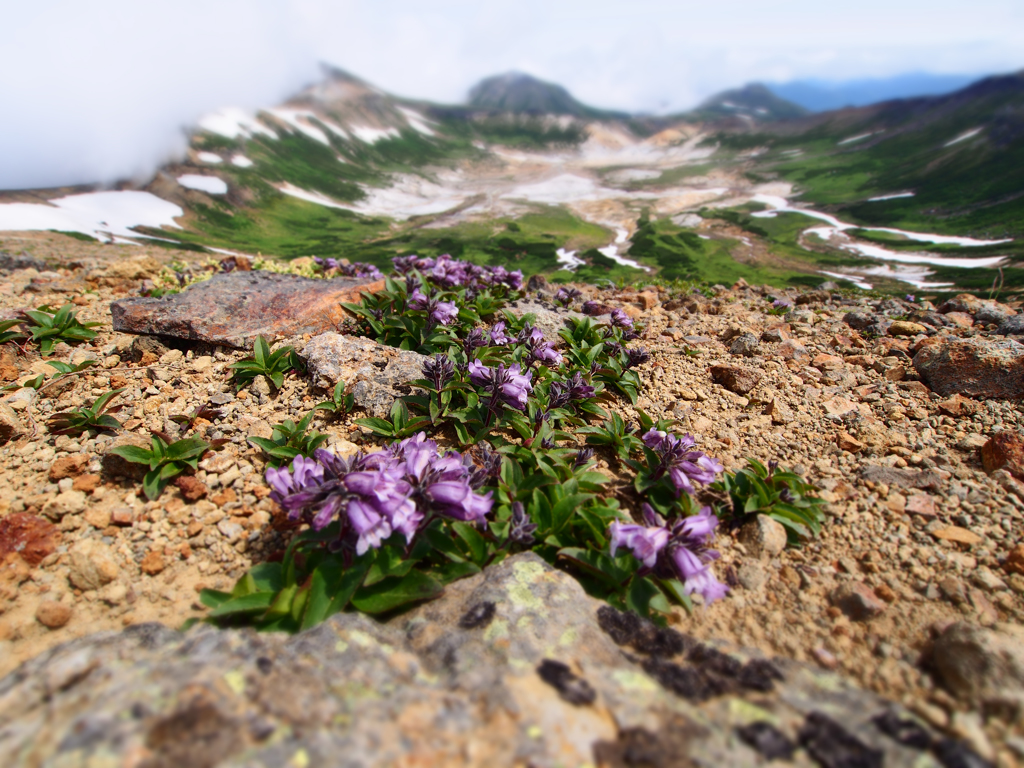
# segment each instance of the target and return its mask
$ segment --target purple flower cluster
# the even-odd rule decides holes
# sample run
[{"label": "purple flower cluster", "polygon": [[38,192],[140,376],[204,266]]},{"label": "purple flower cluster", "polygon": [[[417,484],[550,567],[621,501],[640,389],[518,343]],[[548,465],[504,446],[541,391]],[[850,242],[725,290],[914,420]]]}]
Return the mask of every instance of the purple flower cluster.
[{"label": "purple flower cluster", "polygon": [[564,382],[552,382],[549,388],[549,409],[563,407],[574,402],[588,399],[595,396],[595,388],[587,383],[579,372],[574,372],[570,378]]},{"label": "purple flower cluster", "polygon": [[492,509],[491,493],[481,494],[476,491],[486,482],[486,475],[475,468],[472,460],[456,452],[439,453],[436,443],[420,434],[372,454],[358,454],[348,461],[320,448],[312,458],[296,457],[290,469],[268,469],[265,476],[272,489],[270,496],[287,512],[289,519],[308,522],[314,530],[321,530],[337,518],[340,522],[339,546],[350,545],[359,556],[371,548],[377,548],[394,533],[401,533],[409,544],[421,528],[436,515],[479,524]]},{"label": "purple flower cluster", "polygon": [[684,491],[691,495],[695,493],[693,482],[705,484],[714,482],[716,475],[725,469],[719,462],[700,451],[692,450],[696,444],[694,438],[689,434],[679,437],[652,428],[641,437],[645,445],[659,457],[659,464],[653,475],[655,479],[667,475],[675,489],[677,498]]},{"label": "purple flower cluster", "polygon": [[430,321],[442,325],[448,325],[458,317],[458,308],[455,303],[442,301],[434,297],[427,297],[418,286],[409,296],[407,305],[410,309],[427,311]]},{"label": "purple flower cluster", "polygon": [[523,275],[521,270],[509,271],[503,267],[485,267],[454,259],[445,254],[435,259],[428,257],[423,258],[415,255],[392,258],[395,270],[404,275],[416,270],[436,283],[447,288],[478,288],[502,285],[512,290],[521,290],[523,283]]},{"label": "purple flower cluster", "polygon": [[792,302],[790,300],[783,298],[779,298],[774,300],[772,304],[773,308],[778,309],[785,308],[789,308],[793,306]]},{"label": "purple flower cluster", "polygon": [[905,300],[910,303],[914,303],[916,300],[916,298],[914,294],[908,294],[905,296]]},{"label": "purple flower cluster", "polygon": [[620,548],[630,549],[635,558],[643,564],[642,571],[654,572],[665,578],[677,577],[683,582],[685,594],[700,593],[707,605],[728,593],[728,587],[717,580],[710,567],[711,563],[719,557],[719,553],[709,548],[719,521],[709,507],[703,507],[697,514],[676,520],[671,524],[666,523],[646,502],[642,508],[645,525],[614,522],[610,525],[610,552],[613,557]]},{"label": "purple flower cluster", "polygon": [[610,316],[612,326],[628,330],[633,330],[634,326],[633,321],[625,311],[619,308],[616,308],[611,311]]},{"label": "purple flower cluster", "polygon": [[371,264],[358,262],[346,264],[341,261],[331,258],[326,258],[314,257],[314,262],[325,270],[338,270],[342,275],[361,278],[366,278],[374,280],[381,279],[383,276],[377,267]]},{"label": "purple flower cluster", "polygon": [[529,363],[538,362],[548,366],[561,364],[563,359],[561,354],[555,349],[551,342],[546,340],[542,331],[538,328],[527,325],[523,329],[516,340],[525,346],[529,357]]},{"label": "purple flower cluster", "polygon": [[532,391],[532,371],[522,374],[519,364],[514,364],[506,368],[503,363],[499,363],[495,369],[483,365],[480,360],[474,359],[468,365],[470,380],[475,386],[483,388],[492,395],[487,409],[496,413],[500,403],[525,412],[528,394]]},{"label": "purple flower cluster", "polygon": [[560,287],[554,297],[554,303],[563,305],[564,307],[569,305],[569,304],[582,296],[582,292],[575,288]]},{"label": "purple flower cluster", "polygon": [[636,348],[629,348],[625,349],[626,355],[624,366],[626,370],[643,364],[649,361],[650,355],[648,351],[640,346]]}]

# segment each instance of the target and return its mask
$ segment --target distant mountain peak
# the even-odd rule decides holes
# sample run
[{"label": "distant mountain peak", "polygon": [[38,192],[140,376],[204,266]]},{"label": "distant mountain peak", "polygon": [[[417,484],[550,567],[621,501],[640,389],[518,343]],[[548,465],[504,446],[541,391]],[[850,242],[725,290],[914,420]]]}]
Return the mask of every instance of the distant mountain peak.
[{"label": "distant mountain peak", "polygon": [[468,106],[475,109],[504,112],[559,115],[593,118],[625,116],[619,113],[608,112],[584,105],[572,96],[563,86],[545,81],[525,73],[513,71],[483,79],[469,91]]},{"label": "distant mountain peak", "polygon": [[698,116],[708,118],[717,118],[736,117],[760,122],[796,118],[808,115],[808,110],[775,94],[766,85],[759,83],[750,83],[740,88],[732,89],[717,94],[704,101],[694,112]]}]

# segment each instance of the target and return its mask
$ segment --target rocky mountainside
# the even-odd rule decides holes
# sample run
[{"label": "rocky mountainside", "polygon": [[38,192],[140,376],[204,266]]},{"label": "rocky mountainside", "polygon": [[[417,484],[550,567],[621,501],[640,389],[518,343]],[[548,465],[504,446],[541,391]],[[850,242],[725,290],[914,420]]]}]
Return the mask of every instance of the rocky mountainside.
[{"label": "rocky mountainside", "polygon": [[562,86],[540,80],[524,73],[512,72],[486,78],[470,89],[467,104],[471,109],[540,115],[565,115],[582,118],[602,119],[627,118],[627,113],[606,111],[587,106],[578,101]]},{"label": "rocky mountainside", "polygon": [[777,95],[764,84],[752,83],[741,88],[728,90],[710,97],[688,115],[693,119],[716,121],[727,119],[745,121],[748,126],[765,121],[786,120],[802,117],[809,114],[808,110]]},{"label": "rocky mountainside", "polygon": [[[790,469],[818,488],[828,514],[820,535],[788,547],[786,531],[773,517],[740,518],[719,530],[716,571],[731,590],[723,600],[671,613],[668,633],[606,613],[580,589],[565,562],[556,571],[527,554],[447,587],[443,597],[383,622],[346,613],[295,639],[197,627],[181,635],[174,629],[207,611],[196,600],[201,588],[226,589],[252,565],[276,557],[294,532],[269,496],[265,454],[249,438],[269,438],[274,424],[301,418],[340,381],[355,401],[353,414],[316,417],[330,449],[343,456],[377,440],[353,418],[384,414],[419,373],[418,355],[335,333],[343,320],[311,308],[307,277],[254,274],[244,257],[226,258],[220,276],[162,300],[138,298],[171,257],[152,245],[125,259],[123,248],[41,234],[29,240],[0,240],[0,250],[31,245],[32,255],[2,258],[0,318],[37,305],[71,303],[99,334],[81,345],[56,344],[51,361],[94,365],[56,379],[34,343],[3,344],[0,377],[13,384],[0,405],[0,663],[1,751],[13,765],[116,756],[145,765],[305,764],[342,749],[367,756],[364,765],[428,753],[453,764],[744,765],[794,750],[797,765],[1020,765],[1022,758],[1024,575],[1024,439],[1018,402],[1024,394],[1024,357],[1020,307],[965,294],[940,303],[860,295],[827,283],[809,291],[737,283],[698,292],[655,286],[624,290],[580,284],[572,309],[604,322],[614,308],[642,325],[639,408],[656,418],[671,418],[733,472],[751,458]],[[111,450],[116,445],[146,445],[152,432],[181,435],[188,431],[226,444],[156,502],[145,499],[135,467]],[[255,334],[279,335],[303,355],[309,372],[273,388],[261,377],[239,390],[226,379]],[[57,436],[45,424],[56,412],[88,404],[108,390],[119,389],[121,431]],[[572,313],[554,304],[554,287],[537,278],[509,311],[530,314],[550,338]],[[615,491],[627,494],[631,475],[610,449],[598,449],[596,468]],[[626,399],[607,398],[604,405],[630,422],[637,414]],[[344,301],[354,284],[319,281]],[[184,256],[199,271],[205,256]]]}]

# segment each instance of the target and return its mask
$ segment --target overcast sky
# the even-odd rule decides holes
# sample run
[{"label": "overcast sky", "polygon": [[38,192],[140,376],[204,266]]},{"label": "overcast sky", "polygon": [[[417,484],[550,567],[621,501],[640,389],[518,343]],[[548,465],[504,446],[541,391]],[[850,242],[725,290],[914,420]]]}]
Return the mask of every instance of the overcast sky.
[{"label": "overcast sky", "polygon": [[941,74],[982,74],[1014,71],[1024,67],[1024,2],[1016,0],[860,0],[844,4],[809,0],[631,0],[627,2],[584,0],[418,0],[34,0],[30,3],[5,2],[0,62],[0,190],[143,176],[184,148],[182,128],[218,106],[269,106],[316,78],[319,60],[335,64],[396,94],[448,102],[461,102],[471,84],[488,75],[516,69],[563,84],[583,102],[606,108],[660,112],[687,108],[713,92],[755,80],[779,82],[810,77],[838,80],[921,72]]}]

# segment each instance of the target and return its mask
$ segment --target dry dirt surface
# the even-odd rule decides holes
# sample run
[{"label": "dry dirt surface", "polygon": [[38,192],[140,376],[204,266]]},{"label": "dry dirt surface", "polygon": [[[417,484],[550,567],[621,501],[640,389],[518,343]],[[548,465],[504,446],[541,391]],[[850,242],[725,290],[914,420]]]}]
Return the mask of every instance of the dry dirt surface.
[{"label": "dry dirt surface", "polygon": [[[722,532],[718,574],[732,586],[728,599],[673,617],[679,628],[701,639],[717,639],[842,671],[865,686],[902,702],[927,721],[967,741],[1000,766],[1022,765],[1022,707],[985,707],[943,678],[931,655],[932,643],[956,621],[1007,632],[1024,622],[1024,493],[1019,400],[938,395],[920,378],[912,362],[918,348],[952,337],[995,338],[999,318],[966,299],[937,326],[905,319],[915,308],[891,299],[821,290],[807,293],[741,285],[681,296],[653,287],[635,292],[585,290],[588,298],[624,308],[646,326],[642,336],[652,358],[639,369],[645,386],[638,406],[654,417],[672,417],[730,470],[741,468],[747,456],[793,469],[820,488],[829,514],[821,536],[797,548],[781,548],[778,532],[767,522]],[[38,391],[18,387],[2,393],[0,462],[0,676],[55,644],[92,633],[155,620],[173,627],[204,613],[197,599],[201,587],[228,588],[244,570],[282,548],[287,536],[263,479],[264,462],[246,437],[269,436],[272,424],[306,414],[326,394],[292,375],[277,394],[260,382],[236,394],[227,366],[245,353],[204,343],[165,343],[111,332],[109,303],[133,294],[181,252],[148,247],[86,243],[59,235],[29,233],[0,237],[0,252],[25,255],[39,263],[0,274],[0,319],[40,305],[76,304],[81,320],[101,322],[97,338],[72,348],[61,343],[50,359],[73,362],[94,358],[99,364]],[[195,434],[228,440],[224,449],[202,462],[194,482],[147,502],[138,483],[102,455],[112,440],[146,439],[151,430],[177,431],[171,417],[212,401],[221,418],[196,423]],[[48,416],[121,387],[121,435],[53,436],[44,425]],[[0,378],[8,386],[50,371],[31,344],[23,351],[3,345]],[[365,438],[350,418],[317,420],[335,450],[346,454]],[[770,297],[787,297],[796,304],[785,316],[772,315]],[[621,468],[607,455],[600,469],[616,479]],[[940,314],[918,301],[918,318]],[[609,406],[633,419],[628,402]],[[883,335],[855,329],[871,321]],[[715,365],[744,369],[725,377]],[[994,309],[1012,316],[1017,308],[998,305]],[[867,317],[844,322],[850,312]]]}]

